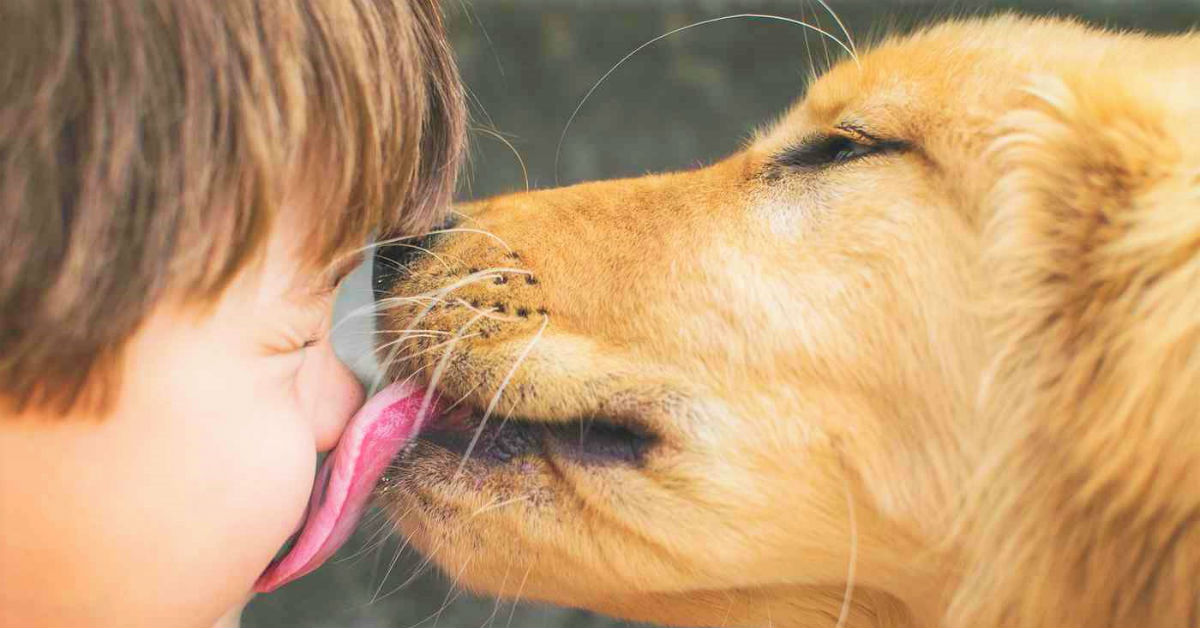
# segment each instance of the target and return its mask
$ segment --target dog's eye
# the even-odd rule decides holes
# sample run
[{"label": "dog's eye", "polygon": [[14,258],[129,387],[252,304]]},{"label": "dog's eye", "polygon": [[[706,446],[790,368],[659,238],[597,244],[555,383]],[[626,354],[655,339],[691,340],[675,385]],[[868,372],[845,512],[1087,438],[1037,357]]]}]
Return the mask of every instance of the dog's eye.
[{"label": "dog's eye", "polygon": [[861,140],[838,134],[816,136],[805,140],[789,148],[776,157],[775,162],[777,166],[795,168],[821,168],[849,162],[868,156],[902,149],[905,145],[900,142],[876,140]]}]

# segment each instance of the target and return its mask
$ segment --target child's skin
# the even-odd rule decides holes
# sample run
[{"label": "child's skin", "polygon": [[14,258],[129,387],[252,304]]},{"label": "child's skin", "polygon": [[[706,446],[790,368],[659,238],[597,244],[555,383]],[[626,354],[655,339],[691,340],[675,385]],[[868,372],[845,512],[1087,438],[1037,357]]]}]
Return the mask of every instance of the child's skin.
[{"label": "child's skin", "polygon": [[[429,229],[449,203],[463,151],[466,113],[459,81],[436,0],[0,0],[0,626],[204,626],[235,623],[252,590],[269,590],[316,568],[351,530],[374,481],[364,473],[350,488],[312,490],[317,455],[334,448],[363,400],[362,387],[335,355],[328,339],[336,283],[363,257],[361,247],[372,237],[401,236]],[[305,543],[264,574],[277,552],[301,525],[313,494],[340,518],[311,517]],[[343,452],[359,450],[351,429]]]},{"label": "child's skin", "polygon": [[164,307],[152,315],[129,345],[118,403],[108,416],[0,420],[0,625],[211,625],[247,599],[255,579],[301,521],[312,484],[316,453],[333,448],[345,423],[363,400],[361,385],[334,354],[328,335],[336,276],[297,275],[296,229],[281,225],[273,230],[262,263],[247,268],[210,313]]}]

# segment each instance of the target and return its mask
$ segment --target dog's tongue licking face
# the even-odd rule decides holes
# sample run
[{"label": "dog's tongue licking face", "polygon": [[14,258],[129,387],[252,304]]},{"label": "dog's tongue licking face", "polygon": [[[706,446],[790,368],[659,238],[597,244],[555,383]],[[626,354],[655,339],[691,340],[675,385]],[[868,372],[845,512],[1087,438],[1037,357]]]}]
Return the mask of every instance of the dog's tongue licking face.
[{"label": "dog's tongue licking face", "polygon": [[328,457],[317,475],[304,524],[291,550],[281,558],[276,558],[254,585],[257,592],[269,592],[316,569],[344,543],[352,532],[368,502],[373,489],[385,469],[400,450],[418,431],[424,417],[431,409],[421,410],[426,396],[424,390],[410,385],[393,384],[372,397],[347,425],[335,449]]}]

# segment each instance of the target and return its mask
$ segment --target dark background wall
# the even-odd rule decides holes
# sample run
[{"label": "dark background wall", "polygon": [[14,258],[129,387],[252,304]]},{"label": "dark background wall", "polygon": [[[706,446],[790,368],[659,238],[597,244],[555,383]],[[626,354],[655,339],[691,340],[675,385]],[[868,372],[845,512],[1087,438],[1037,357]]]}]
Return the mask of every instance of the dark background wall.
[{"label": "dark background wall", "polygon": [[[460,196],[466,199],[523,189],[527,183],[517,153],[523,160],[531,188],[555,185],[555,150],[565,123],[586,92],[614,63],[649,39],[691,23],[737,13],[763,13],[803,19],[836,33],[837,27],[813,0],[443,0],[465,81],[471,90],[474,123],[472,159]],[[738,19],[689,29],[645,49],[625,63],[594,94],[577,116],[563,145],[557,179],[561,184],[691,167],[733,152],[760,125],[768,124],[802,94],[808,78],[836,59],[835,46],[798,27],[760,19]],[[372,513],[348,546],[328,566],[274,594],[256,599],[244,615],[245,626],[614,626],[622,623],[581,611],[479,598],[452,587],[452,578],[422,567],[421,558],[386,533],[381,517]],[[861,47],[882,35],[947,16],[1011,10],[1078,17],[1103,26],[1179,32],[1200,23],[1200,0],[1109,0],[1011,1],[829,0]],[[375,372],[369,358],[370,317],[355,317],[339,327],[335,340],[340,352],[366,380]],[[343,317],[370,301],[367,273],[359,271],[348,282],[338,307]]]}]

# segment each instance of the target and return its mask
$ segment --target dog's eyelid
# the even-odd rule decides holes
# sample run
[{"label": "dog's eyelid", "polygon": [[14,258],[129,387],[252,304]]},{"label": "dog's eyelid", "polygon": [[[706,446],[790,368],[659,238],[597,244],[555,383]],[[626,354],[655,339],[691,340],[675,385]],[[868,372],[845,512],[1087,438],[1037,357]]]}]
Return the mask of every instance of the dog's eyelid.
[{"label": "dog's eyelid", "polygon": [[[798,169],[821,170],[871,155],[911,150],[912,146],[908,141],[885,138],[870,131],[857,124],[846,122],[834,126],[828,131],[816,132],[802,138],[797,142],[776,154],[770,161],[772,171],[783,169]],[[779,172],[769,173],[770,178],[779,177]]]},{"label": "dog's eyelid", "polygon": [[845,122],[837,124],[833,128],[834,130],[842,132],[854,140],[859,141],[865,141],[873,144],[878,143],[886,143],[890,142],[879,135],[868,130],[863,125],[851,122]]}]

